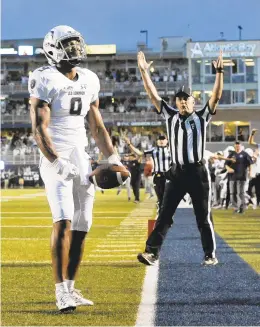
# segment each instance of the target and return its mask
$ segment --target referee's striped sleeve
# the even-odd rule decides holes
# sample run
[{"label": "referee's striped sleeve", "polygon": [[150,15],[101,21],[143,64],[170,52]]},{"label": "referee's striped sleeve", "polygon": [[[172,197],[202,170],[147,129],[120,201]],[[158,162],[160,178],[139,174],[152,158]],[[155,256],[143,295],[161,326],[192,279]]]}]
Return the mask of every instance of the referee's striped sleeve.
[{"label": "referee's striped sleeve", "polygon": [[144,151],[144,155],[152,154],[154,150],[154,148],[150,149]]},{"label": "referee's striped sleeve", "polygon": [[158,112],[158,114],[162,114],[164,115],[166,119],[170,117],[171,116],[173,116],[178,113],[178,110],[170,106],[166,101],[162,99],[161,101],[160,112]]},{"label": "referee's striped sleeve", "polygon": [[201,117],[207,122],[211,119],[212,116],[216,114],[216,111],[213,112],[210,108],[209,105],[209,101],[207,101],[207,102],[203,108],[199,110],[196,110],[196,114]]}]

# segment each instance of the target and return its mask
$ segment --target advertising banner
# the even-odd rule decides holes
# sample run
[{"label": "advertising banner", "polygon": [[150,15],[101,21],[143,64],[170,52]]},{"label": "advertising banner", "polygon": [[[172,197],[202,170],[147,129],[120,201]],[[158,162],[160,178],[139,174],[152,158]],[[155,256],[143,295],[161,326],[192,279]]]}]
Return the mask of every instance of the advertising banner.
[{"label": "advertising banner", "polygon": [[224,41],[219,41],[215,42],[195,42],[197,43],[189,42],[187,45],[187,56],[191,58],[217,58],[221,49],[223,52],[223,58],[250,57],[256,57],[260,56],[260,41],[232,41],[228,42]]}]

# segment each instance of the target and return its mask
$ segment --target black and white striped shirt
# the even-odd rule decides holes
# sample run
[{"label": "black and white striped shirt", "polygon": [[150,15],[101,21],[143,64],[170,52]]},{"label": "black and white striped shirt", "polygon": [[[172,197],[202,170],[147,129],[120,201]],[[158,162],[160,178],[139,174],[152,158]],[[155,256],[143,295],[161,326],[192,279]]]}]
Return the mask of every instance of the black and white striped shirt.
[{"label": "black and white striped shirt", "polygon": [[171,161],[170,151],[168,147],[157,147],[159,146],[156,147],[151,149],[144,152],[145,155],[150,154],[152,157],[154,165],[154,172],[156,173],[160,173],[165,172],[170,169]]},{"label": "black and white striped shirt", "polygon": [[206,128],[213,114],[210,109],[208,101],[206,104],[201,110],[195,111],[189,116],[187,117],[180,115],[178,110],[170,106],[162,99],[161,108],[161,112],[164,116],[166,120],[166,125],[172,159],[173,163],[181,165],[198,162],[204,159],[206,136]]}]

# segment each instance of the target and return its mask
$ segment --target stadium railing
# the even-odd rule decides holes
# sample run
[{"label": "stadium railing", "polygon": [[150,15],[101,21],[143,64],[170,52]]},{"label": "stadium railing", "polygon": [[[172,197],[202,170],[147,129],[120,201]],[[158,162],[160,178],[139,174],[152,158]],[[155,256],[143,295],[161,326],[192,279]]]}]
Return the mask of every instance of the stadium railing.
[{"label": "stadium railing", "polygon": [[4,161],[5,165],[8,164],[18,165],[29,164],[38,164],[39,162],[40,157],[39,153],[26,154],[22,156],[18,154],[19,155],[14,156],[13,154],[9,152],[10,153],[4,154],[1,156],[1,160]]},{"label": "stadium railing", "polygon": [[[108,82],[102,81],[100,82],[101,86],[101,92],[105,92],[126,91],[130,91],[135,92],[140,91],[144,91],[143,83],[141,81],[135,82],[130,81],[120,82]],[[1,90],[2,94],[13,94],[21,92],[28,92],[28,88],[27,84],[16,83],[18,84],[8,85],[1,85]],[[172,91],[182,85],[186,81],[177,81],[171,82],[167,81],[169,82],[154,82],[157,88],[161,89],[167,92],[168,91]]]},{"label": "stadium railing", "polygon": [[[158,122],[163,120],[163,117],[153,112],[148,109],[143,113],[139,112],[135,112],[134,109],[129,112],[120,113],[116,112],[112,113],[108,112],[101,108],[101,114],[105,123],[111,123],[116,124],[122,122],[132,123],[132,125],[138,125],[143,122]],[[30,124],[30,118],[29,114],[17,115],[15,113],[9,114],[1,114],[1,124],[10,124],[14,126],[19,123],[23,123]]]}]

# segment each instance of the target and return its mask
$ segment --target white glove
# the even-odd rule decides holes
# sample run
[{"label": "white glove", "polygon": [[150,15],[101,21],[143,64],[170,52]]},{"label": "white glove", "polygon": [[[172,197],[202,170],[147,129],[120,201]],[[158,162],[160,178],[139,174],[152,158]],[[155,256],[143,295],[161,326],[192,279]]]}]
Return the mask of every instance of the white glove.
[{"label": "white glove", "polygon": [[55,169],[57,174],[61,175],[61,176],[64,180],[68,181],[78,176],[79,174],[79,169],[73,164],[68,161],[64,160],[60,158],[58,158],[52,163],[52,167]]},{"label": "white glove", "polygon": [[109,158],[108,156],[108,163],[110,164],[114,164],[119,166],[123,166],[123,165],[120,160],[120,159],[116,154],[112,154]]}]

